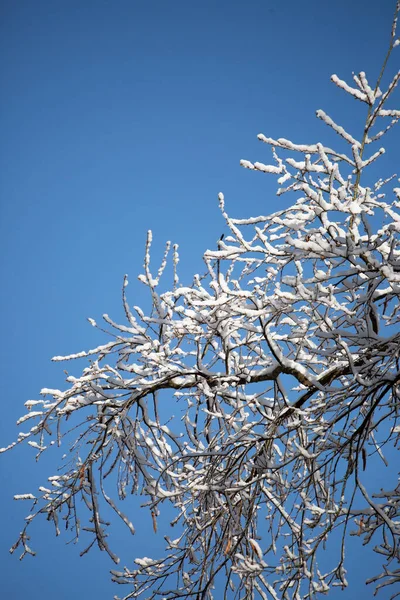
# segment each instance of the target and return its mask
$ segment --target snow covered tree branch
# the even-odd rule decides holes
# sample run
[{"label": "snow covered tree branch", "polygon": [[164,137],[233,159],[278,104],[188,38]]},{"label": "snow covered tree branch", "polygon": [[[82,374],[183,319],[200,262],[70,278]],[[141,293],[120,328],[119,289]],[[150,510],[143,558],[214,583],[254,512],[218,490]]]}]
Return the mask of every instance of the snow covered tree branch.
[{"label": "snow covered tree branch", "polygon": [[[223,194],[219,194],[220,209],[229,231],[215,249],[204,253],[205,273],[184,287],[178,280],[178,246],[172,246],[173,281],[170,290],[160,292],[160,283],[172,251],[169,243],[157,274],[152,272],[150,260],[152,236],[148,234],[141,282],[148,287],[152,305],[149,315],[136,305],[132,312],[126,293],[128,281],[125,276],[122,295],[127,324],[118,324],[104,314],[111,341],[95,349],[52,360],[88,359],[81,376],[67,375],[67,390],[42,389],[43,399],[25,402],[29,412],[18,421],[36,423],[3,451],[25,441],[42,453],[51,443],[71,443],[61,470],[35,495],[26,493],[15,498],[32,502],[34,506],[12,551],[22,546],[22,556],[29,552],[27,529],[36,516],[45,515],[60,533],[60,522],[78,538],[82,528],[93,536],[82,554],[96,544],[118,564],[118,558],[108,542],[103,507],[110,507],[134,535],[134,524],[121,510],[122,501],[131,494],[141,495],[156,532],[166,503],[173,507],[177,539],[167,536],[164,556],[137,558],[134,565],[112,573],[115,582],[130,585],[125,598],[259,598],[288,599],[315,598],[335,586],[346,587],[345,548],[348,534],[357,536],[383,557],[382,571],[368,580],[378,588],[400,583],[400,488],[397,480],[385,490],[374,490],[371,473],[378,460],[387,465],[386,450],[400,442],[400,186],[383,193],[395,183],[395,176],[374,181],[369,169],[384,153],[383,147],[369,151],[400,119],[400,111],[390,105],[400,72],[383,88],[382,80],[390,57],[400,43],[395,30],[400,7],[397,3],[388,52],[377,82],[371,87],[364,72],[354,75],[352,85],[333,74],[332,82],[356,100],[367,116],[360,140],[321,109],[316,116],[339,136],[340,152],[319,143],[309,145],[258,135],[272,151],[272,165],[241,160],[244,168],[278,176],[278,196],[297,194],[294,203],[271,215],[236,220],[227,213]],[[341,532],[340,542],[332,546],[337,556],[327,571],[319,567],[320,555],[336,530]],[[172,398],[180,414],[171,416]]]}]

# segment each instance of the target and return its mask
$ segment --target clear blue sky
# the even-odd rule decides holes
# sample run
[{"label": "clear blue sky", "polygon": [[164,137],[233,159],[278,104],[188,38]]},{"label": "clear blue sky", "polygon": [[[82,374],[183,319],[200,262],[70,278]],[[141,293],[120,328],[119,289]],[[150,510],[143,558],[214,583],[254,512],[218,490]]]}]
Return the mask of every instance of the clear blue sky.
[{"label": "clear blue sky", "polygon": [[[1,204],[0,245],[2,290],[0,304],[2,318],[0,447],[11,443],[18,433],[14,422],[24,413],[23,402],[36,397],[42,387],[62,387],[64,366],[50,363],[50,357],[86,349],[97,344],[96,332],[84,321],[88,316],[98,319],[105,312],[120,317],[120,290],[124,273],[130,273],[130,303],[145,303],[142,286],[134,277],[140,272],[147,228],[153,229],[155,258],[160,256],[166,239],[180,244],[181,280],[189,282],[193,273],[202,270],[201,253],[215,243],[224,229],[217,202],[217,192],[224,191],[229,212],[236,217],[276,210],[275,179],[239,168],[239,158],[268,162],[268,149],[255,140],[258,132],[310,144],[327,138],[323,124],[313,116],[319,107],[350,124],[355,105],[328,81],[332,72],[349,79],[352,71],[365,70],[372,81],[376,76],[386,50],[394,5],[394,0],[314,0],[273,2],[269,0],[136,1],[68,0],[3,0],[0,7],[1,112]],[[2,597],[14,600],[46,598],[106,600],[129,591],[110,584],[107,557],[96,549],[80,560],[78,548],[64,545],[66,538],[55,539],[51,526],[44,520],[36,525],[32,545],[40,554],[21,563],[7,552],[16,538],[29,506],[11,500],[14,493],[34,492],[55,469],[51,456],[34,465],[34,450],[21,448],[0,458],[2,484],[0,553]],[[338,598],[372,598],[372,589],[365,590],[357,575],[369,571],[370,554],[353,545],[349,555],[349,579],[356,586]],[[126,561],[151,551],[151,544],[163,546],[140,528],[136,538],[117,532],[115,538]],[[398,146],[398,132],[388,137],[386,148]],[[395,170],[395,153],[387,160],[387,175]]]}]

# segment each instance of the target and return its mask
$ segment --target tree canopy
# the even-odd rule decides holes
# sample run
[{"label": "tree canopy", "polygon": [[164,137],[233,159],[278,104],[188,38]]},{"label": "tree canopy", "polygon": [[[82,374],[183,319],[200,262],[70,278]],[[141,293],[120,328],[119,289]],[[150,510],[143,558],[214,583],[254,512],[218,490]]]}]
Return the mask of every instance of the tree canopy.
[{"label": "tree canopy", "polygon": [[[321,143],[305,144],[259,135],[259,140],[272,150],[271,164],[241,160],[242,167],[277,176],[282,209],[272,214],[235,220],[227,211],[223,193],[218,197],[227,232],[215,249],[204,253],[205,270],[185,286],[179,279],[178,248],[168,243],[160,267],[153,272],[150,262],[152,235],[148,234],[141,282],[148,288],[152,306],[148,313],[128,302],[126,276],[121,294],[127,323],[120,325],[104,314],[110,341],[87,352],[52,359],[56,361],[88,360],[80,376],[68,375],[65,391],[43,388],[41,400],[29,400],[19,424],[36,423],[4,451],[23,441],[38,449],[38,456],[49,447],[49,440],[70,445],[61,468],[38,493],[15,496],[33,502],[25,526],[12,551],[22,547],[22,556],[34,553],[28,544],[27,527],[38,515],[45,515],[60,533],[61,523],[78,538],[82,528],[93,536],[84,553],[96,544],[118,564],[118,557],[109,544],[101,507],[109,506],[134,534],[134,524],[122,511],[122,501],[132,494],[140,495],[156,530],[168,503],[175,513],[176,540],[167,536],[164,556],[137,557],[134,565],[112,573],[115,581],[130,586],[125,598],[262,598],[285,599],[316,598],[334,586],[346,587],[345,547],[348,534],[356,535],[383,557],[382,571],[367,580],[378,588],[400,583],[400,484],[389,480],[387,490],[376,490],[371,472],[379,461],[387,465],[387,451],[399,444],[400,430],[400,191],[394,177],[377,176],[377,162],[384,152],[379,140],[400,120],[400,111],[389,104],[400,77],[399,71],[384,85],[388,60],[400,41],[396,37],[398,1],[385,60],[377,81],[372,85],[364,72],[354,75],[351,84],[332,74],[332,82],[351,97],[366,117],[359,139],[320,109],[316,116],[338,135],[338,151]],[[319,563],[324,547],[337,532],[335,551],[329,569],[320,570]],[[171,256],[172,283],[165,292],[161,288]],[[178,414],[172,417],[166,404],[175,398]]]}]

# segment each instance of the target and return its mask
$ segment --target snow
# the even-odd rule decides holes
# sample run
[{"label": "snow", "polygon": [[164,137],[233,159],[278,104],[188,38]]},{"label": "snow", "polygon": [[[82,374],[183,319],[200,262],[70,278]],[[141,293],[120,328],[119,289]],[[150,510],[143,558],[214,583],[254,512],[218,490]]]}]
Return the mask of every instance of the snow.
[{"label": "snow", "polygon": [[24,494],[14,495],[14,500],[36,500],[36,497],[33,495],[29,493],[28,494]]},{"label": "snow", "polygon": [[361,147],[361,143],[352,136],[341,126],[335,123],[323,110],[320,109],[316,111],[317,117],[324,121],[326,125],[330,126],[336,133],[342,137],[349,143],[357,147]]},{"label": "snow", "polygon": [[344,90],[356,98],[364,102],[367,102],[367,95],[364,91],[358,90],[360,89],[350,87],[345,81],[340,79],[337,75],[333,74],[331,77],[332,82],[336,85]]},{"label": "snow", "polygon": [[28,420],[29,419],[44,415],[43,411],[32,411],[23,416],[17,421],[17,425],[19,425]]}]

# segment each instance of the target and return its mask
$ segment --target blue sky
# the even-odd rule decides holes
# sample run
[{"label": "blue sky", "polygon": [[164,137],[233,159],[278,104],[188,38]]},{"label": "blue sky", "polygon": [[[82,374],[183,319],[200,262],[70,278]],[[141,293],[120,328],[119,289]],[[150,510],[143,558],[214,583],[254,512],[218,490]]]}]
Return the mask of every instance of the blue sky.
[{"label": "blue sky", "polygon": [[[50,363],[50,357],[96,346],[98,335],[85,321],[86,317],[99,318],[105,311],[117,319],[121,315],[120,292],[124,273],[130,274],[129,298],[132,304],[146,304],[143,287],[134,277],[141,271],[147,228],[154,231],[154,259],[161,257],[166,239],[180,244],[181,280],[189,282],[194,272],[202,271],[202,251],[214,245],[225,227],[218,210],[217,193],[223,190],[229,212],[236,217],[272,212],[284,201],[275,197],[275,179],[239,168],[240,158],[269,162],[268,149],[255,139],[260,131],[271,137],[285,137],[300,143],[313,143],[330,137],[314,113],[319,107],[350,126],[362,122],[352,118],[359,107],[328,81],[332,72],[349,79],[352,71],[365,70],[371,81],[377,76],[387,46],[394,2],[295,0],[274,3],[267,0],[173,1],[96,1],[4,0],[0,7],[1,162],[2,166],[0,231],[2,287],[1,304],[3,342],[1,346],[2,416],[0,423],[0,446],[8,445],[17,435],[16,421],[24,412],[23,402],[37,396],[42,387],[62,387],[64,365]],[[12,500],[13,494],[33,491],[53,472],[54,460],[45,456],[37,466],[29,449],[20,448],[0,458],[3,486],[0,509],[3,516],[0,555],[2,567],[2,590],[5,598],[107,599],[124,591],[110,584],[107,557],[96,550],[79,560],[79,550],[54,537],[51,527],[44,520],[35,526],[32,544],[40,555],[21,563],[7,552],[17,536],[28,507]],[[349,556],[350,578],[355,587],[340,598],[372,597],[356,575],[369,570],[370,554],[353,545]],[[114,538],[130,561],[154,543],[141,525],[135,539],[117,531]],[[382,176],[395,172],[395,153],[389,153]],[[385,145],[388,150],[398,147],[398,132],[392,132]]]}]

